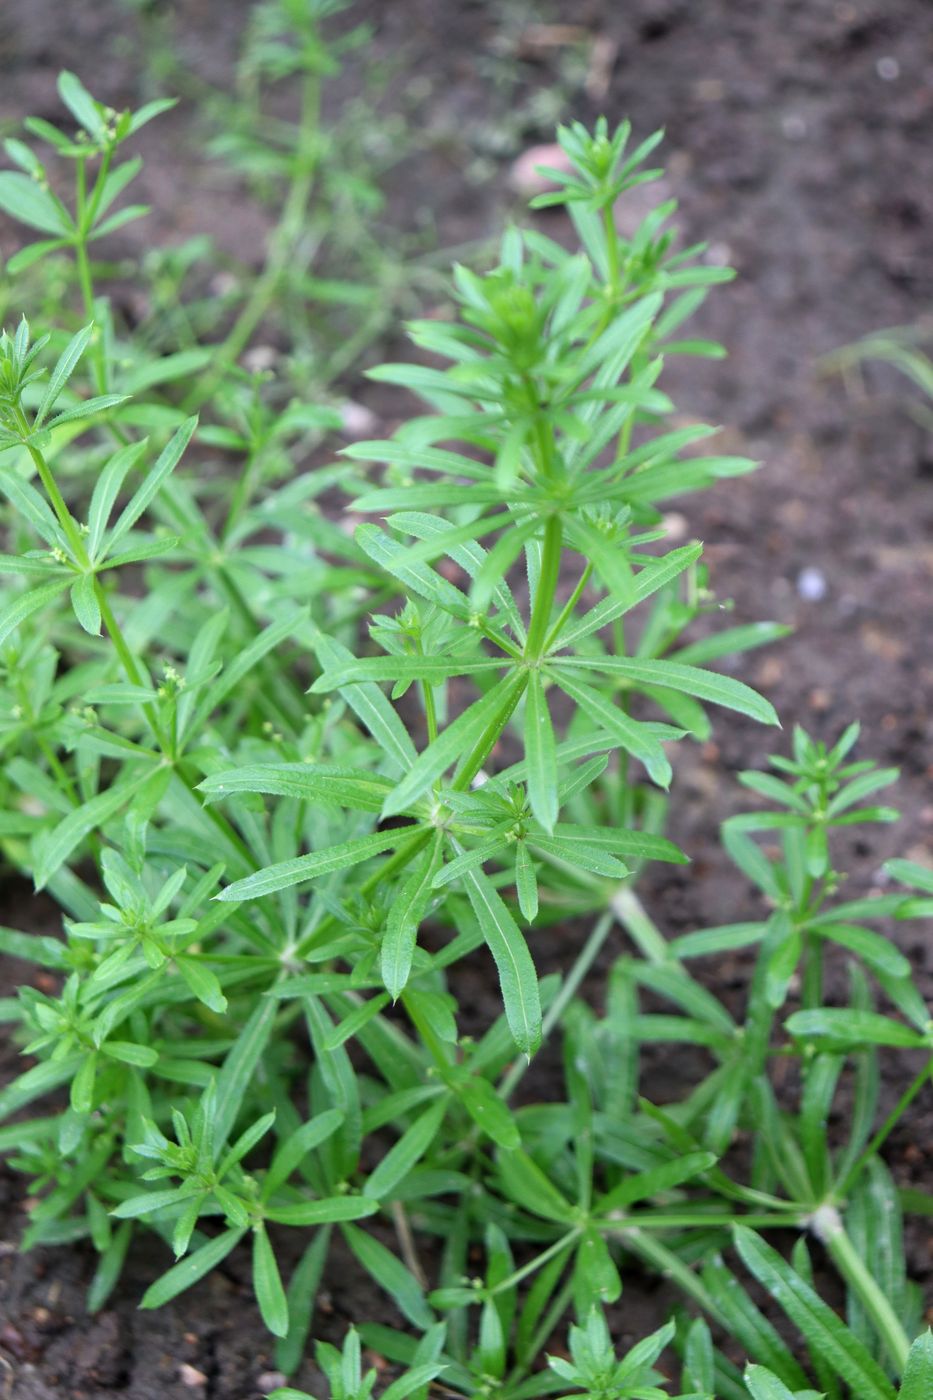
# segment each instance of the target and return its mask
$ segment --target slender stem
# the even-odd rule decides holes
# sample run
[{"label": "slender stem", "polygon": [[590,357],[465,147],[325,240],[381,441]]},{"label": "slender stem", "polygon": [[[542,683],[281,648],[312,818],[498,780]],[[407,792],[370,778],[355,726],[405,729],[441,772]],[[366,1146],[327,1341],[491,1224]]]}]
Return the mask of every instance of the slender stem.
[{"label": "slender stem", "polygon": [[545,1344],[552,1335],[571,1302],[574,1289],[574,1281],[571,1277],[564,1284],[533,1336],[525,1354],[528,1360],[515,1367],[508,1379],[513,1383],[523,1375],[527,1373]]},{"label": "slender stem", "polygon": [[563,628],[578,602],[593,572],[593,562],[588,562],[581,577],[553,626],[544,643],[543,651],[546,655],[551,651]]},{"label": "slender stem", "polygon": [[[48,498],[74,555],[75,562],[83,569],[88,569],[90,561],[79,529],[64,500],[53,474],[41,452],[28,442],[27,447]],[[17,417],[22,418],[22,431],[27,435],[30,429],[20,410]]]},{"label": "slender stem", "polygon": [[[86,159],[78,159],[76,171],[76,238],[74,244],[75,258],[85,315],[89,322],[95,319],[93,283],[87,247],[88,235],[102,195],[103,185],[110,159],[110,153],[106,153],[89,204],[86,193]],[[96,328],[92,345],[92,356],[98,394],[106,392],[107,384],[106,353],[100,331]]]},{"label": "slender stem", "polygon": [[[542,1022],[542,1045],[546,1042],[549,1036],[560,1020],[564,1012],[599,953],[615,923],[613,914],[607,911],[597,922]],[[498,1092],[504,1101],[509,1099],[528,1068],[528,1061],[519,1058],[512,1065],[500,1083]]]},{"label": "slender stem", "polygon": [[319,151],[317,136],[320,99],[320,88],[317,76],[312,74],[305,78],[302,96],[302,109],[294,167],[281,218],[271,237],[265,265],[237,319],[214,355],[210,368],[195,384],[183,406],[188,413],[203,404],[211,396],[227,369],[241,354],[270,306],[294,251],[295,244],[305,222]]},{"label": "slender stem", "polygon": [[655,965],[669,961],[668,944],[648,915],[640,899],[629,885],[623,885],[614,894],[610,903],[611,912],[619,921],[629,934],[647,960]]},{"label": "slender stem", "polygon": [[878,1152],[886,1139],[927,1080],[933,1073],[933,1057],[931,1057],[902,1095],[898,1102],[834,1191],[837,1200],[845,1200],[866,1165]]},{"label": "slender stem", "polygon": [[811,1216],[810,1227],[817,1238],[823,1243],[840,1273],[868,1313],[889,1356],[898,1373],[903,1374],[910,1348],[910,1341],[891,1303],[853,1245],[846,1231],[841,1217],[835,1206],[823,1205]]},{"label": "slender stem", "polygon": [[638,1226],[632,1226],[619,1232],[625,1246],[656,1269],[662,1277],[673,1279],[684,1292],[695,1300],[705,1311],[723,1326],[725,1322],[713,1297],[693,1270],[663,1243],[652,1237],[644,1234]]},{"label": "slender stem", "polygon": [[510,1275],[495,1285],[490,1291],[490,1296],[494,1296],[501,1292],[514,1287],[528,1276],[537,1271],[558,1254],[569,1247],[580,1234],[579,1228],[575,1228],[554,1242],[546,1249]]}]

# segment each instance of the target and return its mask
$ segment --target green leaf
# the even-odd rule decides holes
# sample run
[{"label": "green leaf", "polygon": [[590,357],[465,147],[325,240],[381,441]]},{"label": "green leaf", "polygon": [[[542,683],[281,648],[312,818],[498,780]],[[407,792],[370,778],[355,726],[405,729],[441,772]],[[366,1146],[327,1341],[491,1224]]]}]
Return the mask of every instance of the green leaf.
[{"label": "green leaf", "polygon": [[223,770],[208,777],[198,785],[209,801],[217,801],[239,793],[258,793],[291,797],[314,803],[324,802],[350,809],[375,813],[379,812],[392,785],[388,780],[362,770],[334,764],[275,763]]},{"label": "green leaf", "polygon": [[306,608],[299,608],[289,612],[265,628],[225,666],[220,676],[207,687],[189,723],[189,728],[195,732],[199,731],[213,712],[231,691],[235,690],[256,665],[271,651],[292,635],[307,619],[308,614]]},{"label": "green leaf", "polygon": [[71,233],[71,225],[55,198],[32,178],[24,173],[4,171],[0,175],[0,209],[14,218],[41,232],[59,235]]},{"label": "green leaf", "polygon": [[898,1400],[928,1400],[933,1393],[933,1333],[928,1329],[912,1343],[898,1398]]},{"label": "green leaf", "polygon": [[403,683],[422,681],[437,684],[455,676],[479,674],[501,669],[503,661],[490,658],[446,660],[441,657],[389,655],[359,660],[352,659],[319,677],[311,687],[311,693],[325,693],[349,684],[369,681]]},{"label": "green leaf", "polygon": [[506,1194],[524,1210],[561,1224],[568,1224],[573,1220],[574,1208],[531,1157],[521,1150],[512,1150],[498,1157],[498,1168]]},{"label": "green leaf", "polygon": [[152,1309],[160,1307],[213,1271],[232,1251],[246,1232],[244,1228],[236,1227],[227,1230],[204,1245],[188,1257],[178,1262],[147,1289],[139,1305],[142,1309]]},{"label": "green leaf", "polygon": [[72,407],[59,412],[46,425],[47,429],[51,430],[64,424],[92,418],[126,401],[124,396],[112,394],[104,394],[82,400]]},{"label": "green leaf", "polygon": [[[412,740],[396,712],[375,683],[350,685],[340,690],[341,696],[366,727],[396,768],[405,771],[415,762],[416,753]],[[316,631],[312,640],[319,662],[325,671],[352,659],[352,653],[340,644]]]},{"label": "green leaf", "polygon": [[785,1023],[788,1031],[794,1038],[820,1041],[829,1049],[840,1051],[872,1045],[879,1045],[906,1048],[917,1048],[929,1043],[929,1038],[910,1027],[874,1012],[836,1008],[820,1009],[794,1012]]},{"label": "green leaf", "polygon": [[458,1097],[477,1126],[502,1149],[509,1151],[520,1148],[521,1138],[513,1113],[489,1081],[479,1076],[472,1076],[455,1087]]},{"label": "green leaf", "polygon": [[60,357],[53,371],[44,395],[35,416],[34,427],[39,429],[48,413],[61,394],[90,340],[94,330],[93,324],[88,324],[72,338]]},{"label": "green leaf", "polygon": [[106,133],[105,123],[97,104],[74,73],[64,70],[59,73],[57,84],[59,96],[76,120],[95,141],[102,142]]},{"label": "green leaf", "polygon": [[278,1368],[288,1374],[297,1369],[304,1355],[313,1317],[314,1306],[329,1248],[331,1231],[325,1227],[316,1232],[292,1274],[286,1293],[289,1316],[289,1328],[287,1336],[278,1342],[275,1353],[275,1361]]},{"label": "green leaf", "polygon": [[329,1109],[317,1115],[285,1138],[266,1172],[263,1182],[263,1198],[267,1199],[287,1180],[306,1157],[318,1146],[329,1138],[342,1124],[344,1116],[339,1110]]},{"label": "green leaf", "polygon": [[222,991],[220,983],[215,975],[198,956],[188,956],[176,955],[174,961],[182,978],[196,999],[218,1014],[223,1014],[227,1008],[227,1000]]},{"label": "green leaf", "polygon": [[126,444],[109,459],[95,482],[88,514],[88,534],[87,549],[92,560],[96,558],[111,511],[126,477],[146,448],[148,440],[143,438],[140,442]]},{"label": "green leaf", "polygon": [[125,1041],[113,1041],[107,1040],[100,1047],[102,1053],[121,1062],[142,1068],[152,1068],[158,1061],[158,1053],[153,1047]]},{"label": "green leaf", "polygon": [[5,1119],[38,1098],[57,1089],[72,1079],[84,1061],[84,1053],[80,1052],[58,1060],[40,1062],[20,1075],[0,1091],[0,1120]]},{"label": "green leaf", "polygon": [[266,1209],[266,1216],[275,1222],[295,1226],[308,1226],[352,1221],[370,1216],[379,1210],[378,1201],[360,1196],[347,1195],[326,1198],[289,1205],[271,1206]]},{"label": "green leaf", "polygon": [[391,903],[381,946],[381,973],[386,989],[395,1002],[408,982],[415,948],[418,930],[431,898],[433,880],[441,858],[440,833],[438,837],[424,854],[416,867],[403,882]]},{"label": "green leaf", "polygon": [[776,1251],[748,1228],[737,1224],[734,1229],[736,1247],[747,1268],[771,1295],[803,1335],[811,1352],[822,1356],[860,1400],[894,1400],[894,1390],[881,1368],[864,1346],[838,1318],[832,1310]]},{"label": "green leaf", "polygon": [[529,674],[526,696],[524,722],[524,738],[528,779],[528,794],[533,815],[550,834],[558,817],[558,794],[556,748],[553,728],[543,683],[539,670]]},{"label": "green leaf", "polygon": [[615,743],[641,761],[654,782],[665,789],[670,785],[671,766],[659,741],[642,722],[631,719],[620,706],[606,699],[598,692],[582,682],[573,673],[569,673],[562,667],[556,675],[557,683],[601,729],[611,736]]},{"label": "green leaf", "polygon": [[312,853],[275,864],[233,883],[214,897],[227,902],[254,899],[350,867],[396,846],[417,828],[407,827],[367,835]]},{"label": "green leaf", "polygon": [[747,1388],[753,1400],[796,1400],[795,1394],[772,1372],[763,1366],[750,1364],[745,1368],[744,1377]]},{"label": "green leaf", "polygon": [[409,1270],[383,1245],[376,1239],[351,1225],[343,1226],[343,1234],[351,1250],[363,1268],[388,1295],[412,1325],[423,1332],[434,1324],[435,1318],[425,1299],[423,1290]]},{"label": "green leaf", "polygon": [[437,1135],[447,1109],[447,1096],[430,1105],[408,1128],[382,1159],[366,1181],[364,1191],[367,1197],[377,1200],[391,1199],[395,1187],[405,1178],[424,1155]]},{"label": "green leaf", "polygon": [[116,521],[107,538],[106,551],[109,555],[118,541],[124,537],[146,510],[178,463],[197,426],[198,418],[190,417],[178,428]]},{"label": "green leaf", "polygon": [[713,1153],[700,1151],[685,1154],[675,1160],[636,1174],[624,1180],[597,1204],[600,1213],[627,1208],[633,1204],[670,1190],[715,1165],[716,1157]]},{"label": "green leaf", "polygon": [[599,658],[560,657],[560,665],[593,669],[640,684],[665,687],[682,692],[709,703],[715,703],[769,725],[780,725],[772,705],[748,686],[737,680],[695,667],[663,660],[650,661],[608,656]]},{"label": "green leaf", "polygon": [[530,1058],[541,1042],[541,1005],[536,969],[522,934],[495,888],[482,871],[471,869],[463,874],[464,885],[484,938],[496,963],[507,1021],[514,1040],[519,1049]]},{"label": "green leaf", "polygon": [[0,645],[4,642],[17,627],[30,616],[44,607],[63,592],[68,585],[69,579],[62,577],[21,594],[16,595],[7,605],[0,610]]},{"label": "green leaf", "polygon": [[70,595],[73,609],[76,617],[83,630],[93,636],[99,636],[101,629],[101,613],[95,585],[95,576],[91,572],[83,575],[71,586]]},{"label": "green leaf", "polygon": [[33,876],[37,891],[44,888],[78,845],[93,831],[100,828],[138,792],[151,776],[151,769],[112,787],[82,803],[51,831],[44,831],[33,841]]},{"label": "green leaf", "polygon": [[263,1321],[268,1329],[277,1337],[283,1337],[288,1333],[289,1317],[288,1306],[277,1263],[265,1228],[261,1223],[254,1228],[252,1263],[252,1277],[253,1289]]},{"label": "green leaf", "polygon": [[270,997],[258,1001],[229,1052],[217,1076],[213,1128],[215,1151],[220,1153],[232,1130],[253,1075],[265,1050],[275,1022],[277,1004]]}]

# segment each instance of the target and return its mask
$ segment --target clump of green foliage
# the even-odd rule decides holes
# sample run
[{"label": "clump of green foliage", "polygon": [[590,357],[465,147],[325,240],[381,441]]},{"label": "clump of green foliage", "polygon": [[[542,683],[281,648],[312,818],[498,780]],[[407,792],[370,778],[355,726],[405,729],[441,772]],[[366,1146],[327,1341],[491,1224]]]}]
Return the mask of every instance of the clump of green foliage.
[{"label": "clump of green foliage", "polygon": [[[673,743],[711,733],[711,705],[735,723],[777,721],[768,701],[710,663],[779,637],[771,623],[683,634],[714,607],[696,543],[667,547],[662,506],[755,465],[701,449],[712,429],[674,426],[661,379],[665,355],[720,353],[678,332],[723,272],[676,245],[668,202],[623,239],[612,216],[660,137],[629,151],[629,127],[560,130],[573,173],[554,176],[579,238],[574,252],[536,231],[508,231],[492,272],[455,271],[456,319],[417,321],[409,329],[424,362],[385,366],[375,377],[417,393],[428,407],[387,441],[360,443],[320,470],[302,464],[331,419],[320,403],[281,405],[234,367],[242,336],[158,358],[115,326],[88,251],[136,168],[116,151],[155,110],[113,115],[67,74],[60,88],[80,135],[30,125],[76,165],[74,206],[56,196],[30,146],[7,147],[21,170],[0,175],[0,204],[46,237],[24,259],[69,249],[82,310],[33,334],[24,320],[0,342],[0,472],[10,542],[0,614],[3,857],[62,908],[61,937],[0,928],[0,949],[47,970],[0,1009],[32,1063],[0,1093],[0,1146],[37,1196],[23,1245],[89,1241],[99,1256],[88,1306],[111,1296],[135,1229],[156,1231],[175,1258],[142,1298],[146,1309],[170,1302],[249,1241],[255,1299],[288,1374],[303,1360],[334,1236],[383,1291],[405,1329],[361,1317],[342,1349],[317,1348],[333,1400],[372,1396],[378,1379],[361,1368],[361,1339],[402,1369],[384,1395],[425,1398],[436,1381],[451,1395],[612,1400],[918,1399],[929,1392],[933,1358],[904,1261],[901,1214],[930,1198],[896,1190],[879,1150],[933,1065],[933,1027],[904,957],[872,922],[931,913],[933,881],[904,861],[890,873],[913,890],[842,902],[830,844],[834,828],[896,817],[872,800],[897,775],[851,759],[855,725],[830,749],[796,730],[791,753],[743,780],[768,805],[725,824],[724,847],[761,896],[761,918],[665,938],[637,894],[646,863],[687,859],[663,834]],[[609,1320],[633,1266],[670,1278],[686,1305],[664,1327],[619,1356]],[[689,1094],[660,1106],[641,1096],[641,1060],[659,1044],[697,1067]],[[752,968],[741,1012],[728,1009],[696,961],[744,947]],[[562,1046],[564,1088],[550,1101],[512,1101],[544,1042]],[[920,1054],[921,1066],[895,1109],[880,1119],[879,1053]],[[847,1292],[845,1321],[819,1296],[807,1237],[834,1265]],[[850,1004],[826,1005],[824,971],[838,948],[850,962]],[[542,972],[537,931],[565,924],[567,952],[557,972]],[[492,988],[490,1008],[465,1004],[465,959],[478,957]],[[316,503],[331,488],[369,521],[350,535]],[[838,1091],[855,1082],[847,1134],[831,1149],[825,1131]],[[790,1347],[750,1296],[753,1279],[801,1336]],[[609,948],[614,954],[598,1009],[579,996],[583,980]],[[772,1229],[798,1234],[790,1262],[765,1238]],[[776,1093],[776,1069],[791,1064],[794,1092]],[[751,1134],[747,1159],[729,1155],[739,1134]],[[241,428],[224,420],[238,397]]]}]

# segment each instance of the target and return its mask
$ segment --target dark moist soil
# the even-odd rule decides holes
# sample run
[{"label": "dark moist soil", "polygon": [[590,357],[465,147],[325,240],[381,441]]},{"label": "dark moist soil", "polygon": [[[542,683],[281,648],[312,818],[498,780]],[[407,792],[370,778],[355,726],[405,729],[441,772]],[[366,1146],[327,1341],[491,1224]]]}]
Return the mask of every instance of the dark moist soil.
[{"label": "dark moist soil", "polygon": [[[415,151],[389,175],[388,216],[412,233],[433,222],[442,247],[487,238],[501,227],[511,161],[561,117],[631,116],[640,135],[666,126],[667,185],[680,201],[685,237],[711,241],[713,259],[736,266],[740,280],[712,294],[697,328],[726,343],[729,362],[673,361],[665,383],[686,417],[728,424],[722,450],[755,456],[764,468],[684,505],[683,531],[704,538],[715,592],[735,600],[734,622],[773,618],[796,628],[782,645],[737,660],[735,673],[767,692],[783,719],[830,741],[854,717],[863,723],[859,755],[901,767],[899,827],[865,828],[846,850],[847,895],[880,888],[888,856],[933,859],[930,597],[933,574],[933,439],[910,420],[903,383],[870,369],[860,392],[818,372],[819,356],[878,327],[912,322],[933,303],[933,190],[929,150],[933,121],[933,10],[921,0],[772,1],[584,0],[564,8],[515,0],[384,0],[353,8],[375,25],[374,55],[388,74],[389,104],[407,111]],[[249,1400],[274,1386],[270,1344],[250,1299],[247,1258],[235,1254],[214,1277],[156,1314],[138,1314],[135,1301],[168,1260],[161,1246],[143,1244],[132,1254],[117,1298],[93,1320],[82,1309],[93,1260],[85,1248],[15,1255],[25,1211],[20,1182],[0,1175],[0,1400],[171,1400],[185,1396]],[[153,95],[144,61],[173,17],[168,5],[132,6],[112,0],[11,0],[0,10],[0,117],[13,123],[26,112],[59,120],[54,75],[67,65],[116,107]],[[720,718],[713,743],[677,751],[675,836],[693,858],[688,873],[662,871],[648,879],[645,898],[663,929],[672,934],[761,912],[717,848],[717,824],[744,801],[734,778],[788,738]],[[230,182],[206,174],[189,103],[184,103],[140,137],[151,218],[123,232],[119,253],[208,231],[226,254],[256,264],[267,225]],[[240,0],[187,0],[174,17],[175,49],[201,77],[224,87],[249,5]],[[350,1320],[401,1321],[347,1259],[338,1258],[318,1307],[315,1334],[339,1340]],[[892,1134],[886,1154],[898,1181],[928,1188],[933,1119],[928,1099]],[[622,1345],[657,1326],[671,1300],[665,1286],[629,1273],[616,1327]],[[55,913],[16,882],[0,893],[0,922],[19,927],[55,927]],[[672,1099],[702,1068],[688,1051],[676,1064],[649,1063],[647,1092]],[[906,926],[896,931],[928,997],[933,991],[930,932]],[[908,1231],[909,1267],[929,1292],[933,1267],[930,1228],[913,1224]],[[563,965],[582,935],[571,928],[544,932],[538,945],[545,964]],[[746,971],[741,959],[727,958],[709,970],[711,983],[740,1004]],[[529,1095],[559,1092],[549,1059],[526,1079]],[[542,23],[581,25],[587,42],[569,50]],[[468,1000],[492,1007],[488,976],[471,967]],[[893,1103],[911,1070],[893,1059],[885,1080],[885,1100]],[[406,410],[383,395],[367,400],[386,419]],[[359,63],[340,82],[344,97],[360,91]],[[623,945],[619,938],[590,981],[598,1003],[601,973]],[[0,971],[9,984],[34,972],[8,961]],[[15,247],[15,231],[0,225],[0,249]],[[14,1056],[6,1052],[0,1073],[14,1073]],[[295,1383],[315,1384],[307,1364]]]}]

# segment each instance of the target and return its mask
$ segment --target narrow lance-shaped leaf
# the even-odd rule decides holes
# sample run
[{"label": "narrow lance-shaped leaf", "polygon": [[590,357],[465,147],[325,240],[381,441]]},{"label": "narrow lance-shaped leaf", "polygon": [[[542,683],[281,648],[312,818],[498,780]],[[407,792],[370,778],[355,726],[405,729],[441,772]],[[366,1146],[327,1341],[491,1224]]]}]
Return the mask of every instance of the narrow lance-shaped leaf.
[{"label": "narrow lance-shaped leaf", "polygon": [[529,1058],[539,1046],[541,1035],[541,1005],[536,969],[525,941],[509,911],[491,882],[480,870],[469,870],[463,876],[464,884],[485,940],[497,965],[507,1021],[516,1045]]},{"label": "narrow lance-shaped leaf", "polygon": [[440,834],[434,841],[402,884],[390,906],[381,947],[381,970],[384,983],[391,997],[396,1000],[408,981],[417,938],[417,932],[430,900],[433,880],[440,861],[441,849]]},{"label": "narrow lance-shaped leaf", "polygon": [[413,828],[402,828],[372,834],[275,864],[233,883],[216,896],[219,901],[239,901],[258,898],[354,865],[398,845]]},{"label": "narrow lance-shaped leaf", "polygon": [[598,658],[561,657],[561,667],[592,669],[629,680],[634,684],[646,684],[679,690],[698,699],[717,704],[744,714],[765,724],[778,725],[779,721],[772,705],[750,687],[732,678],[691,666],[662,660],[652,661],[607,656]]},{"label": "narrow lance-shaped leaf", "polygon": [[211,1271],[230,1254],[245,1233],[244,1228],[231,1228],[211,1240],[187,1258],[182,1259],[146,1290],[139,1306],[145,1310],[160,1307],[197,1282]]},{"label": "narrow lance-shaped leaf", "polygon": [[660,742],[643,723],[630,718],[618,704],[614,704],[562,666],[556,676],[557,682],[591,719],[613,738],[616,746],[621,747],[642,762],[652,779],[665,789],[670,784],[671,768]]},{"label": "narrow lance-shaped leaf", "polygon": [[524,735],[528,780],[528,795],[533,814],[548,833],[552,832],[558,813],[557,765],[554,733],[543,682],[539,671],[532,671],[529,677],[525,706]]},{"label": "narrow lance-shaped leaf", "polygon": [[268,1329],[277,1337],[284,1337],[288,1331],[289,1314],[287,1302],[276,1259],[264,1225],[260,1223],[254,1229],[252,1264],[252,1274],[253,1288],[263,1321]]}]

